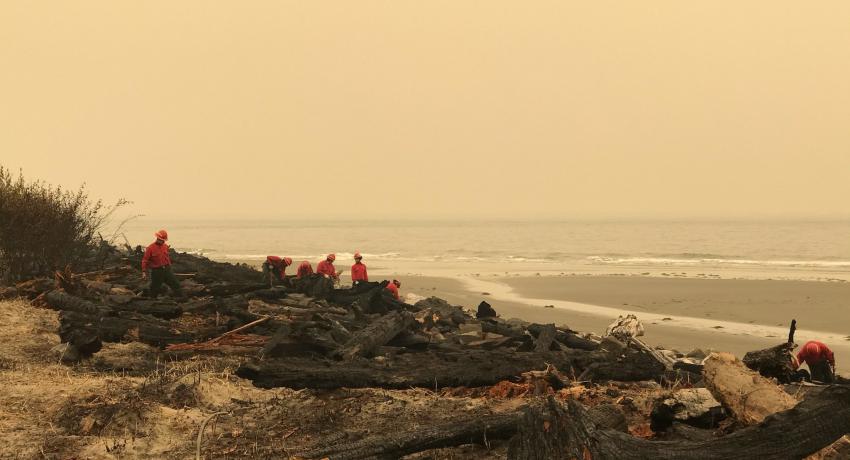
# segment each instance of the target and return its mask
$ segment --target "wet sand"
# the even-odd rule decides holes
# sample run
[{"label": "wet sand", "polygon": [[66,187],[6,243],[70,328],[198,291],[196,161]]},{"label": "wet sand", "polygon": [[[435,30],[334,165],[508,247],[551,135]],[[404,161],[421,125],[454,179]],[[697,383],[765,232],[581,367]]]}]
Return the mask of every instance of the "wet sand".
[{"label": "wet sand", "polygon": [[[833,331],[830,344],[837,354],[850,355],[850,343],[842,338],[850,331],[842,333],[841,328],[848,324],[848,313],[841,310],[842,301],[850,301],[850,285],[842,283],[775,281],[676,279],[604,276],[503,278],[466,278],[454,279],[407,275],[403,279],[402,294],[409,292],[424,296],[435,295],[455,304],[474,309],[483,300],[488,301],[504,319],[514,317],[529,321],[565,325],[582,332],[604,333],[606,326],[619,314],[634,310],[645,323],[647,343],[681,351],[697,348],[725,351],[741,356],[748,351],[775,345],[786,340],[788,323],[796,316],[801,329],[796,338],[797,343],[821,337],[806,336],[807,332],[819,328]],[[546,308],[544,299],[574,303],[575,308]],[[751,326],[757,328],[756,320],[773,327],[769,329],[762,327],[759,332],[746,330]],[[712,322],[701,325],[679,319],[694,317]],[[670,314],[671,321],[662,321]],[[722,328],[713,329],[714,322]]]},{"label": "wet sand", "polygon": [[528,277],[500,279],[522,297],[556,299],[617,308],[625,310],[720,320],[781,327],[786,328],[792,319],[797,319],[799,328],[850,335],[850,283],[802,281],[662,278],[649,277],[585,276],[565,277]]}]

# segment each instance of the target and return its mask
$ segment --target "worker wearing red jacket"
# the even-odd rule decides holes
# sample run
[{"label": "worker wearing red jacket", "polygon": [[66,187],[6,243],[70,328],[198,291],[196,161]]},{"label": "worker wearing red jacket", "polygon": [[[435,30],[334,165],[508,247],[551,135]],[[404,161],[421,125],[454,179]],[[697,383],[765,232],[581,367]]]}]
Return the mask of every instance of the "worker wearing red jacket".
[{"label": "worker wearing red jacket", "polygon": [[313,270],[312,266],[309,261],[304,260],[306,261],[302,261],[298,267],[296,275],[297,279],[301,279],[313,274]]},{"label": "worker wearing red jacket", "polygon": [[169,247],[166,243],[168,236],[167,231],[163,229],[155,233],[156,241],[148,246],[145,251],[141,263],[142,275],[143,279],[148,279],[148,271],[150,271],[150,280],[149,295],[155,298],[158,296],[163,283],[169,286],[174,294],[181,297],[183,296],[182,290],[179,282],[171,269],[171,262],[169,252]]},{"label": "worker wearing red jacket", "polygon": [[386,289],[391,292],[395,299],[399,300],[400,299],[399,292],[398,288],[399,289],[401,285],[400,281],[396,279],[392,280],[386,287]]},{"label": "worker wearing red jacket", "polygon": [[281,258],[281,257],[269,255],[271,256],[267,256],[266,260],[263,264],[263,272],[265,276],[269,281],[270,285],[274,286],[276,282],[281,282],[284,280],[286,267],[292,265],[292,259],[288,257]]},{"label": "worker wearing red jacket", "polygon": [[824,344],[818,341],[810,341],[802,346],[793,362],[796,369],[804,363],[808,365],[811,374],[812,380],[828,383],[833,383],[835,371],[835,362],[834,353]]},{"label": "worker wearing red jacket", "polygon": [[319,262],[317,266],[316,273],[321,274],[327,277],[338,278],[338,274],[333,264],[335,260],[335,254],[332,253],[327,255],[326,259]]},{"label": "worker wearing red jacket", "polygon": [[366,265],[362,263],[362,256],[359,252],[355,252],[354,256],[355,262],[351,268],[351,275],[352,283],[356,285],[362,282],[368,282],[368,278],[367,269]]}]

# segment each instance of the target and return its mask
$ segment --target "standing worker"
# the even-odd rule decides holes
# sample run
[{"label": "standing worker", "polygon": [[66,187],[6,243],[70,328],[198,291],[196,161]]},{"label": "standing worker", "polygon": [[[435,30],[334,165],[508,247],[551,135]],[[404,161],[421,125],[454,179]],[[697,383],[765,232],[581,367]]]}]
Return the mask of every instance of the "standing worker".
[{"label": "standing worker", "polygon": [[354,255],[355,263],[351,268],[351,277],[353,285],[357,286],[356,285],[362,282],[368,282],[368,278],[367,269],[366,265],[362,263],[362,256],[358,250]]},{"label": "standing worker", "polygon": [[400,300],[399,291],[398,289],[400,288],[401,284],[399,280],[393,278],[392,282],[387,285],[385,289],[391,292],[395,299]]},{"label": "standing worker", "polygon": [[824,344],[818,341],[810,341],[803,345],[793,362],[795,370],[805,362],[808,366],[810,371],[812,380],[828,383],[833,383],[835,375],[835,362],[834,353]]},{"label": "standing worker", "polygon": [[148,278],[148,269],[151,272],[150,279],[149,295],[155,298],[158,296],[163,283],[167,284],[171,289],[173,293],[179,297],[183,296],[182,290],[179,282],[173,273],[171,267],[171,262],[169,254],[169,246],[165,243],[168,239],[168,235],[166,230],[162,229],[155,233],[156,241],[147,247],[143,256],[141,264],[143,280]]},{"label": "standing worker", "polygon": [[285,269],[292,264],[292,259],[288,257],[281,258],[281,257],[269,255],[266,259],[262,266],[264,274],[269,281],[270,286],[274,286],[276,282],[283,282],[285,274]]},{"label": "standing worker", "polygon": [[333,264],[335,260],[335,254],[332,253],[327,255],[326,259],[319,262],[317,266],[316,273],[321,274],[327,277],[338,279],[338,274]]},{"label": "standing worker", "polygon": [[301,279],[313,274],[313,270],[312,266],[309,261],[304,260],[300,263],[297,269],[296,275],[297,279]]}]

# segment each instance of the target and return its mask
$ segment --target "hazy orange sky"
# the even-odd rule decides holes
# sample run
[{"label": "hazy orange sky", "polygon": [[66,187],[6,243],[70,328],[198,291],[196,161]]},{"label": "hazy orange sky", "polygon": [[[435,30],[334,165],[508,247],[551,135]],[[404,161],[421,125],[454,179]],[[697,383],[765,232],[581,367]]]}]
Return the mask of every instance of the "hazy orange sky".
[{"label": "hazy orange sky", "polygon": [[98,1],[70,2],[4,0],[0,8],[0,164],[53,183],[74,186],[86,181],[93,195],[134,200],[133,212],[168,217],[475,218],[503,217],[559,219],[634,218],[849,218],[850,210],[850,1],[646,2],[361,1],[323,2]]}]

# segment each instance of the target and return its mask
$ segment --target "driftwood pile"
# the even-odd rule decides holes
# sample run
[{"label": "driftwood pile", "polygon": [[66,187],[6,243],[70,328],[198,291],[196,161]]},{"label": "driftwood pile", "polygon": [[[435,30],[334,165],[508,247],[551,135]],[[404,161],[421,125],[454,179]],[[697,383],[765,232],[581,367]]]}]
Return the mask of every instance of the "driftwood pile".
[{"label": "driftwood pile", "polygon": [[657,400],[652,412],[652,427],[661,441],[637,438],[625,432],[623,415],[616,406],[585,407],[574,400],[532,399],[518,411],[471,419],[455,416],[439,424],[367,438],[354,443],[327,446],[299,454],[305,458],[395,458],[433,448],[509,439],[509,458],[652,458],[675,459],[708,458],[802,458],[828,446],[850,431],[850,389],[838,385],[815,393],[800,402],[775,383],[785,379],[788,345],[758,351],[743,363],[729,355],[713,354],[703,359],[651,348],[635,337],[644,331],[636,318],[619,318],[605,338],[582,335],[566,327],[500,319],[491,305],[482,303],[477,314],[433,297],[411,304],[398,301],[385,289],[387,281],[337,290],[330,279],[317,274],[303,279],[287,278],[280,286],[268,287],[260,273],[250,267],[219,263],[187,254],[172,254],[173,270],[182,281],[186,298],[148,298],[138,267],[141,254],[138,249],[115,260],[110,268],[90,273],[57,272],[54,279],[39,279],[0,289],[0,297],[26,297],[39,305],[59,311],[59,336],[75,360],[96,354],[106,342],[140,342],[157,347],[170,358],[178,359],[204,353],[243,354],[246,358],[235,373],[262,388],[324,389],[376,387],[390,389],[494,386],[503,382],[534,381],[535,394],[543,396],[572,385],[606,382],[653,381],[678,387]]}]

